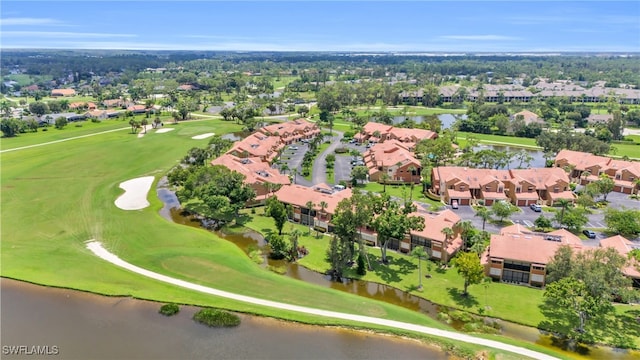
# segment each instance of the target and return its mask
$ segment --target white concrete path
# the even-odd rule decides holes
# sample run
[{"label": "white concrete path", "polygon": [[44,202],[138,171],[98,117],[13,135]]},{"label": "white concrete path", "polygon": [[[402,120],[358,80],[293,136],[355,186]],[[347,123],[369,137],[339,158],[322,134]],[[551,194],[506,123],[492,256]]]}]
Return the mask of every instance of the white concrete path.
[{"label": "white concrete path", "polygon": [[77,136],[59,140],[51,141],[43,143],[36,144],[9,149],[1,150],[0,153],[10,152],[15,151],[32,148],[53,144],[83,138],[90,137],[103,134],[130,129],[132,127],[125,127],[116,129],[103,131],[85,135]]},{"label": "white concrete path", "polygon": [[475,344],[507,351],[536,359],[544,360],[557,358],[539,352],[491,340],[479,338],[464,334],[402,322],[358,315],[330,311],[283,303],[246,296],[232,293],[196,284],[170,277],[141,268],[127,262],[105,249],[99,241],[89,240],[86,247],[99,257],[117,266],[150,278],[192,290],[247,303],[279,309],[324,317],[347,320],[396,328],[451,339],[457,341]]}]

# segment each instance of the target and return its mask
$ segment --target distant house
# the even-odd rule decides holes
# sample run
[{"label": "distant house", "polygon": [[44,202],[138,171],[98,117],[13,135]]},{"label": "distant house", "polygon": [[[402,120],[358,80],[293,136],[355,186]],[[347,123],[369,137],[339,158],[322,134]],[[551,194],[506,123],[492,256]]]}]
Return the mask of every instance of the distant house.
[{"label": "distant house", "polygon": [[86,118],[85,114],[69,113],[53,113],[51,114],[47,114],[41,117],[39,121],[40,124],[45,124],[54,125],[56,120],[61,117],[63,117],[69,122],[85,120]]},{"label": "distant house", "polygon": [[311,139],[319,135],[321,131],[318,125],[310,122],[304,119],[298,119],[296,120],[274,124],[262,127],[257,131],[268,136],[276,136],[280,138],[284,145],[288,145],[303,139]]},{"label": "distant house", "polygon": [[69,109],[74,110],[78,110],[82,109],[87,110],[93,110],[97,109],[97,107],[95,103],[91,102],[74,102],[69,104]]},{"label": "distant house", "polygon": [[74,96],[76,95],[76,91],[74,89],[70,89],[66,88],[64,89],[53,89],[51,92],[51,96],[54,97],[69,97]]},{"label": "distant house", "polygon": [[35,84],[22,88],[22,91],[29,92],[34,92],[39,90],[39,86]]},{"label": "distant house", "polygon": [[543,124],[544,122],[543,118],[538,117],[538,115],[528,110],[524,110],[519,112],[512,115],[511,117],[511,121],[519,119],[522,119],[526,125],[533,124],[531,123],[536,123]]},{"label": "distant house", "polygon": [[590,124],[605,123],[612,119],[613,116],[609,114],[590,114],[588,118],[587,117],[587,122]]},{"label": "distant house", "polygon": [[184,91],[191,91],[199,89],[195,86],[191,84],[184,84],[177,87],[177,90]]},{"label": "distant house", "polygon": [[390,139],[394,139],[404,143],[410,143],[414,144],[424,139],[433,139],[437,138],[437,133],[429,130],[419,129],[400,128],[374,122],[369,122],[364,125],[362,131],[355,135],[354,137],[359,143],[370,142],[376,143],[385,141]]},{"label": "distant house", "polygon": [[147,111],[147,107],[146,109],[145,105],[130,105],[132,106],[128,106],[126,110],[129,111],[133,112],[135,114],[139,114],[146,113]]},{"label": "distant house", "polygon": [[109,100],[104,100],[102,101],[102,105],[107,108],[120,107],[121,107],[125,104],[123,100],[121,99],[107,99]]}]

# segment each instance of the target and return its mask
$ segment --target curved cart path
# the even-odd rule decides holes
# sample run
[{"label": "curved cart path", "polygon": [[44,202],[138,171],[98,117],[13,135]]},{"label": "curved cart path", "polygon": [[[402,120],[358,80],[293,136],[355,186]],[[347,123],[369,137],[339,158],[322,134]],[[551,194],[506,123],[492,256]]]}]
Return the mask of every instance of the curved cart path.
[{"label": "curved cart path", "polygon": [[396,321],[324,310],[261,299],[232,293],[184,281],[147,270],[126,262],[104,248],[100,242],[91,240],[87,242],[87,248],[100,258],[120,267],[153,279],[192,290],[204,293],[248,303],[263,306],[331,318],[347,320],[396,328],[426,334],[503,350],[537,359],[544,360],[557,358],[539,352],[491,340],[484,339],[450,331]]}]

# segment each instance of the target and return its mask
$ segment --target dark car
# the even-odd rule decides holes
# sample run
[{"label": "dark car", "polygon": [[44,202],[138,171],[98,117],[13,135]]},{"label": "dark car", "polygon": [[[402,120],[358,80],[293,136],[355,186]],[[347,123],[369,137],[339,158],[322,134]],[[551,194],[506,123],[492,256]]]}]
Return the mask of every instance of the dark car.
[{"label": "dark car", "polygon": [[596,238],[596,233],[594,231],[588,230],[583,230],[583,234],[589,238],[592,239]]}]

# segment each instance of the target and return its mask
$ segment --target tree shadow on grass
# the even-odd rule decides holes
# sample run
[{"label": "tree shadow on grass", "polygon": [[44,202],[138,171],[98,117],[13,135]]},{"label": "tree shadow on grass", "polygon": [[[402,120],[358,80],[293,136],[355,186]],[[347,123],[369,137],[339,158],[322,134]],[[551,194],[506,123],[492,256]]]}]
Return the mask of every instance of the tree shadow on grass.
[{"label": "tree shadow on grass", "polygon": [[241,214],[235,219],[235,223],[243,226],[250,221],[251,221],[252,217],[249,215],[245,214]]},{"label": "tree shadow on grass", "polygon": [[476,297],[470,294],[464,295],[461,289],[450,287],[446,289],[453,301],[454,300],[456,304],[465,308],[469,308],[474,307],[480,305]]}]

